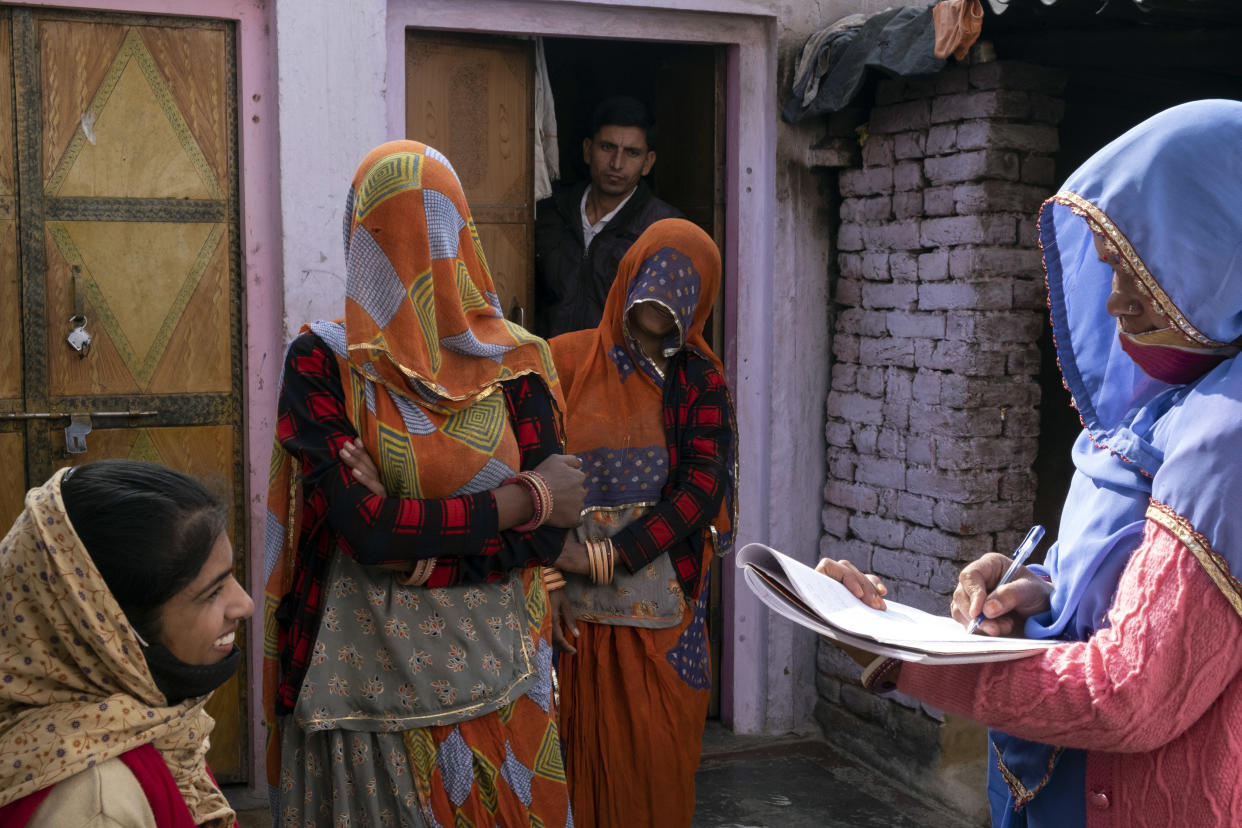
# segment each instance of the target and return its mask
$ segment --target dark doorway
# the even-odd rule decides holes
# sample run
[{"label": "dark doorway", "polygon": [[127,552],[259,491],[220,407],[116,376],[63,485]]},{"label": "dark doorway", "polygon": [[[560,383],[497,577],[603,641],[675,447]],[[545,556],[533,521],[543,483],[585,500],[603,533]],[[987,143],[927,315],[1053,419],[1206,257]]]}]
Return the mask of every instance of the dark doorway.
[{"label": "dark doorway", "polygon": [[[712,236],[723,252],[724,246],[723,163],[724,153],[722,124],[724,47],[713,46],[557,38],[544,38],[544,48],[555,106],[562,182],[569,184],[585,180],[588,175],[582,152],[583,139],[589,136],[592,112],[597,103],[614,95],[630,95],[648,104],[658,126],[654,147],[658,156],[648,180],[657,196],[673,205]],[[709,717],[719,717],[723,618],[721,599],[721,566],[718,557],[712,564],[708,618],[713,680]],[[716,309],[708,323],[708,339],[718,354],[727,352],[723,327],[722,298],[718,298]]]},{"label": "dark doorway", "polygon": [[648,179],[657,195],[677,207],[720,242],[721,134],[718,128],[718,82],[723,54],[720,47],[551,38],[545,38],[544,45],[556,110],[562,177],[567,183],[584,180],[588,174],[582,156],[582,140],[588,136],[592,111],[599,101],[615,95],[631,95],[647,103],[657,121],[657,161]]}]

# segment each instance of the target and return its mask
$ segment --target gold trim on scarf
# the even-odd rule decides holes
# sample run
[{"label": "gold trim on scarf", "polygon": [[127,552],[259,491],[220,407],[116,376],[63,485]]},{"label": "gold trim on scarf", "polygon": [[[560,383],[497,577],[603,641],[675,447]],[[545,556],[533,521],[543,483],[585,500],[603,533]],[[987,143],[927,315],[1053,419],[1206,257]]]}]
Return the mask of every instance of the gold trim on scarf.
[{"label": "gold trim on scarf", "polygon": [[[686,345],[687,336],[680,317],[674,309],[667,303],[660,299],[654,298],[642,298],[628,305],[622,318],[622,324],[623,332],[628,341],[632,344],[649,360],[651,359],[631,332],[629,322],[629,315],[639,304],[648,303],[660,306],[672,317],[678,333],[676,346],[671,348],[661,346],[660,353],[665,360],[670,359]],[[664,374],[657,366],[653,365],[663,380]]]},{"label": "gold trim on scarf", "polygon": [[[417,372],[402,365],[393,358],[389,362],[411,381],[420,383],[429,393],[451,402],[476,402],[501,389],[502,383],[531,374],[539,376],[546,385],[550,385],[546,376],[534,367],[508,373],[489,384],[459,396],[452,396],[439,384]],[[379,374],[369,374],[357,364],[350,363],[350,370],[356,371],[363,378],[381,385],[430,409],[443,413],[454,413],[457,409],[441,407],[419,395],[411,388],[400,388]],[[347,351],[363,350],[372,351],[377,350],[372,344],[361,344],[347,345]],[[391,352],[383,351],[386,355]]]},{"label": "gold trim on scarf", "polygon": [[579,526],[583,525],[588,516],[597,512],[617,512],[635,508],[650,508],[660,503],[659,499],[653,500],[646,500],[623,504],[603,506],[591,506],[583,508],[580,513],[582,521]]},{"label": "gold trim on scarf", "polygon": [[1078,194],[1070,191],[1062,191],[1048,199],[1065,206],[1073,212],[1086,220],[1091,230],[1100,234],[1107,249],[1121,258],[1134,274],[1141,289],[1154,300],[1161,312],[1189,339],[1209,347],[1221,347],[1231,344],[1214,340],[1201,332],[1190,322],[1164,291],[1129,241],[1121,231],[1102,210]]},{"label": "gold trim on scarf", "polygon": [[1242,617],[1242,585],[1230,571],[1228,563],[1219,555],[1212,550],[1210,542],[1193,528],[1189,521],[1164,504],[1152,498],[1146,513],[1146,517],[1172,533],[1182,545],[1191,551],[1210,578],[1236,612]]},{"label": "gold trim on scarf", "polygon": [[1005,764],[1000,750],[994,742],[990,742],[991,746],[996,756],[998,770],[1014,798],[1015,808],[1025,806],[1046,786],[1052,774],[1059,756],[1064,749],[1056,746],[1049,758],[1047,770],[1040,782],[1032,789],[1028,789],[1021,781]]}]

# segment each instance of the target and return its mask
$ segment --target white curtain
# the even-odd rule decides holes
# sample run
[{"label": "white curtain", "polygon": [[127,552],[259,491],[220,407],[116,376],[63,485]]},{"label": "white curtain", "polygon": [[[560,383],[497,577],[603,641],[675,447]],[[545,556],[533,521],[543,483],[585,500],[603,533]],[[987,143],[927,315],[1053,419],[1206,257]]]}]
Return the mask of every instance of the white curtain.
[{"label": "white curtain", "polygon": [[553,96],[548,74],[543,38],[537,37],[535,41],[535,122],[534,161],[534,195],[536,202],[552,194],[552,182],[560,180],[557,126]]}]

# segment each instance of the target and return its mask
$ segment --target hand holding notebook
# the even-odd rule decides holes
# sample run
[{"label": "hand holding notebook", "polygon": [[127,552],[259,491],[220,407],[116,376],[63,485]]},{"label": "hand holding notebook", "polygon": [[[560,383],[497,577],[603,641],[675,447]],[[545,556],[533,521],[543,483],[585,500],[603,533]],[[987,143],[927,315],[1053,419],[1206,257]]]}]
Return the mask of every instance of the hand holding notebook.
[{"label": "hand holding notebook", "polygon": [[751,543],[737,554],[737,565],[743,568],[747,585],[762,601],[779,614],[832,639],[881,655],[891,656],[907,661],[934,663],[965,663],[1007,660],[1032,655],[1058,643],[1053,641],[971,635],[951,617],[934,615],[892,600],[884,600],[885,610],[869,606],[857,598],[841,583],[762,544]]}]

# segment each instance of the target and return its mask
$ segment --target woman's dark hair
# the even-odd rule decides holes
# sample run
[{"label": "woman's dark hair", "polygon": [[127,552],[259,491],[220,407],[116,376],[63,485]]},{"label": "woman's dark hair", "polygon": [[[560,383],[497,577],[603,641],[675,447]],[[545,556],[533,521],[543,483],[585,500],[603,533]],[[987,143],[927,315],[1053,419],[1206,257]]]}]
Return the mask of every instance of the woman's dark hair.
[{"label": "woman's dark hair", "polygon": [[118,459],[97,461],[72,469],[61,482],[62,497],[70,522],[129,621],[148,642],[155,642],[160,636],[158,609],[197,577],[227,522],[227,508],[195,478],[154,463]]}]

